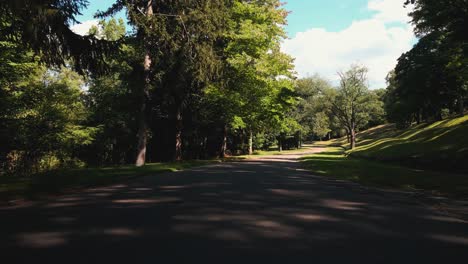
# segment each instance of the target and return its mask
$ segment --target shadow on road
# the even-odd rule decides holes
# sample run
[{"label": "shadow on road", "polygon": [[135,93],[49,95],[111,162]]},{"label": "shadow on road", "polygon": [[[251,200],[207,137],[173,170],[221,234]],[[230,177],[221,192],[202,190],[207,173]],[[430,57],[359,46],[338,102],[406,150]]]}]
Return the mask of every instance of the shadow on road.
[{"label": "shadow on road", "polygon": [[86,190],[81,193],[60,197],[53,201],[46,201],[34,204],[0,209],[1,234],[0,249],[4,259],[9,259],[8,263],[107,263],[239,263],[453,263],[457,260],[466,260],[468,256],[468,224],[461,220],[441,215],[410,200],[401,194],[367,189],[356,184],[317,177],[305,171],[292,159],[281,157],[212,165],[186,171],[143,178],[135,182]]}]

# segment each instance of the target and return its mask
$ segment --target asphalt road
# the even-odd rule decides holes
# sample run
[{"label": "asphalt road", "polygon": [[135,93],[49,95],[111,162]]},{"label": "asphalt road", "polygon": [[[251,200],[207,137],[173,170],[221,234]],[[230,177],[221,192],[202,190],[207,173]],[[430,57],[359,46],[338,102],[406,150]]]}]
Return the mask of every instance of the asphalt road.
[{"label": "asphalt road", "polygon": [[0,208],[0,263],[241,263],[468,263],[468,222],[444,215],[432,208],[422,205],[406,193],[365,188],[359,185],[315,176],[303,170],[295,160],[299,155],[285,155],[243,162],[216,164],[185,171],[143,178],[124,184],[84,190],[79,193],[58,197],[52,200]]}]

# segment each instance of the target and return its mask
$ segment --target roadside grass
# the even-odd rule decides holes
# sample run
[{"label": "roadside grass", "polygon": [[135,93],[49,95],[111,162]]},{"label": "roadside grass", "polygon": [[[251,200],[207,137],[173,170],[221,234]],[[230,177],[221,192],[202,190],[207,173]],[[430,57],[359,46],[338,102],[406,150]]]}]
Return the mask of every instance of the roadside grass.
[{"label": "roadside grass", "polygon": [[243,160],[248,159],[254,157],[268,156],[281,155],[295,153],[299,153],[308,151],[314,145],[304,144],[303,144],[301,148],[297,149],[279,151],[277,147],[272,147],[268,150],[255,150],[252,155],[247,155],[233,156],[228,158],[228,159],[237,160]]},{"label": "roadside grass", "polygon": [[76,189],[110,184],[139,177],[159,174],[161,173],[178,171],[194,167],[206,165],[217,162],[216,160],[196,161],[190,161],[166,163],[152,163],[139,168],[130,165],[126,166],[95,168],[68,169],[52,171],[32,176],[28,178],[21,178],[3,175],[0,178],[0,200],[23,198],[33,199],[48,194],[55,194],[64,192],[70,189]]},{"label": "roadside grass", "polygon": [[390,124],[384,125],[361,132],[357,136],[357,147],[353,150],[349,150],[346,137],[323,142],[315,142],[313,146],[325,148],[323,153],[312,155],[303,159],[305,166],[319,175],[331,176],[375,186],[410,189],[422,189],[442,194],[468,196],[468,115],[462,117],[448,119],[430,124],[423,124],[401,130]]},{"label": "roadside grass", "polygon": [[[448,119],[430,124],[422,124],[406,129],[398,129],[392,124],[385,125],[374,128],[358,133],[357,138],[357,147],[353,150],[349,150],[345,153],[351,156],[373,160],[389,162],[411,167],[468,174],[468,114],[463,117]],[[345,137],[334,141],[324,142],[324,146],[339,146],[348,147]]]},{"label": "roadside grass", "polygon": [[360,183],[366,185],[381,187],[386,187],[410,190],[423,190],[436,194],[457,197],[464,197],[468,196],[468,179],[467,175],[440,172],[409,168],[394,164],[357,158],[346,155],[345,150],[340,147],[329,147],[323,152],[306,157],[302,159],[303,165],[317,175],[333,177]]}]

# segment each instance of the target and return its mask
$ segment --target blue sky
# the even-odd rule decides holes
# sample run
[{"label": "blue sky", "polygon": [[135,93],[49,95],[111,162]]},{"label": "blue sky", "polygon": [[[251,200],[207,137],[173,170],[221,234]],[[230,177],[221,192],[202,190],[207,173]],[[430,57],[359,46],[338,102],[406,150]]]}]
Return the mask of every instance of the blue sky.
[{"label": "blue sky", "polygon": [[[368,0],[290,0],[285,2],[285,8],[291,12],[288,18],[288,24],[287,29],[289,37],[293,37],[296,33],[305,31],[310,28],[315,27],[322,27],[328,30],[333,31],[341,30],[347,27],[353,20],[360,19],[370,18],[373,12],[369,12],[366,8]],[[78,17],[79,21],[82,22],[93,20],[94,13],[98,10],[106,10],[115,0],[90,0],[88,9],[82,11],[83,15]],[[118,16],[123,18],[125,14],[121,13]]]},{"label": "blue sky", "polygon": [[[410,9],[402,7],[405,0],[289,0],[285,5],[286,9],[291,12],[288,18],[288,24],[286,28],[289,38],[283,42],[282,50],[295,58],[295,67],[298,77],[304,77],[318,74],[336,84],[338,77],[337,72],[345,70],[352,64],[361,64],[369,67],[369,87],[374,88],[386,87],[385,78],[388,72],[394,68],[400,55],[410,49],[416,41],[408,14]],[[82,11],[83,15],[77,18],[84,24],[73,27],[76,32],[87,32],[88,28],[95,23],[93,16],[97,10],[106,10],[115,0],[89,0],[90,3],[87,10]],[[123,11],[117,17],[125,17]]]},{"label": "blue sky", "polygon": [[374,12],[370,12],[366,8],[368,0],[290,0],[286,2],[285,8],[291,12],[288,18],[288,24],[287,29],[289,36],[293,37],[298,32],[305,32],[307,29],[321,27],[331,31],[336,31],[343,30],[351,24],[353,20],[370,18]]}]

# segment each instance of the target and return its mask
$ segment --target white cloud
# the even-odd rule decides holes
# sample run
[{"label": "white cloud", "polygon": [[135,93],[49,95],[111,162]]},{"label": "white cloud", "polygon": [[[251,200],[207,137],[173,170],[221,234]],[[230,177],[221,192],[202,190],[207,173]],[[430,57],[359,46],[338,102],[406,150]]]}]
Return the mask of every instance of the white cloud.
[{"label": "white cloud", "polygon": [[412,27],[405,22],[409,21],[408,12],[403,6],[404,0],[369,0],[368,9],[377,12],[372,18],[353,22],[348,28],[338,32],[331,32],[321,28],[313,28],[297,34],[294,38],[286,40],[282,47],[283,51],[296,58],[295,65],[300,78],[317,73],[337,83],[337,71],[344,70],[354,63],[361,63],[369,68],[369,79],[371,88],[378,88],[385,87],[385,78],[388,72],[395,67],[398,57],[412,47],[415,39]]},{"label": "white cloud", "polygon": [[91,27],[94,26],[98,26],[99,20],[89,20],[82,23],[71,26],[71,30],[77,34],[84,36],[84,35],[88,35],[88,33]]},{"label": "white cloud", "polygon": [[410,19],[407,14],[411,11],[411,7],[404,8],[404,2],[406,1],[400,0],[370,0],[368,3],[368,9],[372,11],[376,11],[377,13],[375,16],[375,18],[385,22],[400,22],[409,23]]}]

